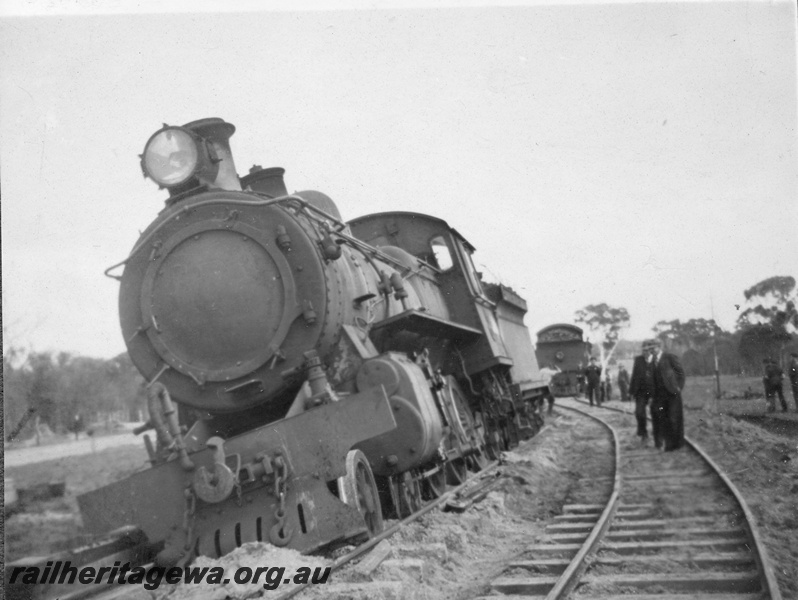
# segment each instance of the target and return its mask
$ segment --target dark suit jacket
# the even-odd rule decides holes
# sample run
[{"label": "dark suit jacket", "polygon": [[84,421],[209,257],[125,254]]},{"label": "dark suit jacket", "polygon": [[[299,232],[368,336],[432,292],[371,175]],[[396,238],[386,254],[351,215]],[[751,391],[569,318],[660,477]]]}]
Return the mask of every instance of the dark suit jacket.
[{"label": "dark suit jacket", "polygon": [[629,388],[629,394],[634,397],[644,393],[645,389],[645,377],[646,361],[644,355],[635,356]]},{"label": "dark suit jacket", "polygon": [[591,386],[597,386],[599,383],[602,370],[599,366],[590,365],[585,369],[584,374],[587,380],[587,383]]},{"label": "dark suit jacket", "polygon": [[685,372],[679,360],[675,355],[668,353],[663,353],[660,358],[655,371],[655,379],[658,385],[658,392],[662,393],[663,391],[672,396],[679,395],[685,383]]}]

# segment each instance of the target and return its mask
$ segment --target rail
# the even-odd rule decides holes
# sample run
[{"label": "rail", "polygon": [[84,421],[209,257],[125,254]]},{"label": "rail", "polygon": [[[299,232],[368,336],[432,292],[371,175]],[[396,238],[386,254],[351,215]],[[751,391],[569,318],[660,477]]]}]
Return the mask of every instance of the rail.
[{"label": "rail", "polygon": [[608,529],[617,509],[619,503],[622,483],[621,478],[620,443],[616,430],[600,419],[581,410],[571,407],[561,407],[580,413],[596,421],[609,430],[612,436],[615,453],[615,470],[613,491],[600,517],[582,546],[550,592],[546,595],[546,600],[557,600],[566,597],[576,584],[587,566],[587,560],[593,553]]},{"label": "rail", "polygon": [[[764,593],[768,595],[771,600],[783,600],[781,595],[769,555],[762,541],[754,515],[744,498],[734,484],[725,474],[722,469],[695,440],[685,436],[685,441],[703,460],[709,466],[711,470],[722,482],[729,493],[733,496],[744,516],[744,526],[752,543],[753,557],[756,563]],[[603,409],[626,414],[630,413],[625,410],[613,407],[602,406]],[[586,401],[573,398],[576,402],[587,405]],[[547,600],[553,600],[559,596],[547,596]]]},{"label": "rail", "polygon": [[[602,407],[587,408],[587,403],[570,399],[558,404],[560,414],[573,412],[599,422],[613,432],[615,473],[611,477],[598,458],[610,449],[604,446],[594,461],[589,461],[575,495],[586,499],[586,503],[566,504],[562,514],[546,526],[544,538],[504,565],[504,573],[490,582],[493,593],[511,594],[513,598],[532,597],[563,600],[576,590],[580,597],[613,600],[624,598],[689,598],[693,600],[781,600],[774,571],[758,532],[754,517],[739,492],[707,453],[694,441],[688,439],[683,452],[663,454],[639,444],[628,421],[629,411],[611,409],[626,416],[622,419],[602,411]],[[590,433],[591,444],[601,439]],[[498,596],[485,596],[480,600],[495,600]]]},{"label": "rail", "polygon": [[[782,598],[768,553],[765,547],[754,516],[746,501],[733,483],[725,474],[722,469],[699,444],[685,435],[685,440],[704,460],[719,477],[733,496],[740,507],[745,517],[745,524],[756,550],[755,558],[766,588],[764,591],[770,595],[771,600],[782,600]],[[603,406],[607,410],[626,413],[623,409],[613,407]]]}]

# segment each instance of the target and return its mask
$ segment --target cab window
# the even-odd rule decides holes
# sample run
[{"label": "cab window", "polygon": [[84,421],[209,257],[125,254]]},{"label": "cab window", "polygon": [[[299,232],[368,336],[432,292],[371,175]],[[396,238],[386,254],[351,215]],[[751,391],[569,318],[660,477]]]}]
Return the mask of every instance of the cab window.
[{"label": "cab window", "polygon": [[446,271],[452,268],[454,264],[449,248],[445,240],[442,236],[437,236],[430,241],[431,248],[439,270]]},{"label": "cab window", "polygon": [[477,276],[477,272],[474,266],[471,254],[462,244],[458,244],[460,251],[464,258],[465,266],[466,264],[465,271],[472,291],[477,295],[484,296],[484,293],[481,282]]}]

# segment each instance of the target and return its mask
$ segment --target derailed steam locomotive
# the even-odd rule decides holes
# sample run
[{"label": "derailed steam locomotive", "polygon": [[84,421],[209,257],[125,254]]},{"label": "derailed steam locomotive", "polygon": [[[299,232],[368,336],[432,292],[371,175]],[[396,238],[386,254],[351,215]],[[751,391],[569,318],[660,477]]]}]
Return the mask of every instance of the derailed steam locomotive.
[{"label": "derailed steam locomotive", "polygon": [[[170,193],[165,208],[143,233],[127,259],[106,272],[124,265],[119,302],[122,329],[131,358],[148,382],[149,429],[155,429],[155,442],[144,436],[152,467],[78,498],[85,525],[97,534],[129,524],[138,527],[157,551],[159,565],[181,564],[196,555],[218,557],[247,542],[263,541],[308,553],[342,540],[376,534],[382,529],[383,511],[402,518],[480,468],[488,458],[534,433],[539,425],[537,407],[546,392],[523,319],[527,304],[508,287],[484,284],[471,261],[471,245],[441,219],[421,214],[397,212],[370,215],[345,223],[331,199],[315,190],[287,194],[282,169],[253,167],[247,176],[238,177],[228,141],[236,128],[215,117],[181,126],[165,126],[150,137],[141,160],[144,174]],[[180,423],[173,400],[198,416],[189,430]]]}]

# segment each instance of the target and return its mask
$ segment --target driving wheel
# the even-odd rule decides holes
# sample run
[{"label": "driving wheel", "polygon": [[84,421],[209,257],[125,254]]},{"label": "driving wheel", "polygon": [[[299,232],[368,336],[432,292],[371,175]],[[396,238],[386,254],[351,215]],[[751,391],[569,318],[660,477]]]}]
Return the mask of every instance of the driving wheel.
[{"label": "driving wheel", "polygon": [[466,460],[462,458],[455,458],[446,463],[446,480],[448,484],[455,486],[459,485],[465,482],[468,477]]},{"label": "driving wheel", "polygon": [[346,474],[338,480],[338,490],[340,499],[348,505],[357,509],[363,517],[368,529],[370,538],[382,532],[384,523],[378,490],[371,468],[364,453],[359,450],[350,450],[346,457]]},{"label": "driving wheel", "polygon": [[446,478],[444,465],[440,465],[436,467],[435,472],[426,476],[422,483],[422,491],[425,500],[433,500],[438,498],[446,492]]},{"label": "driving wheel", "polygon": [[398,519],[405,519],[421,508],[423,502],[421,496],[421,488],[418,480],[412,476],[410,472],[406,472],[401,474],[390,477],[390,486],[391,496]]}]

